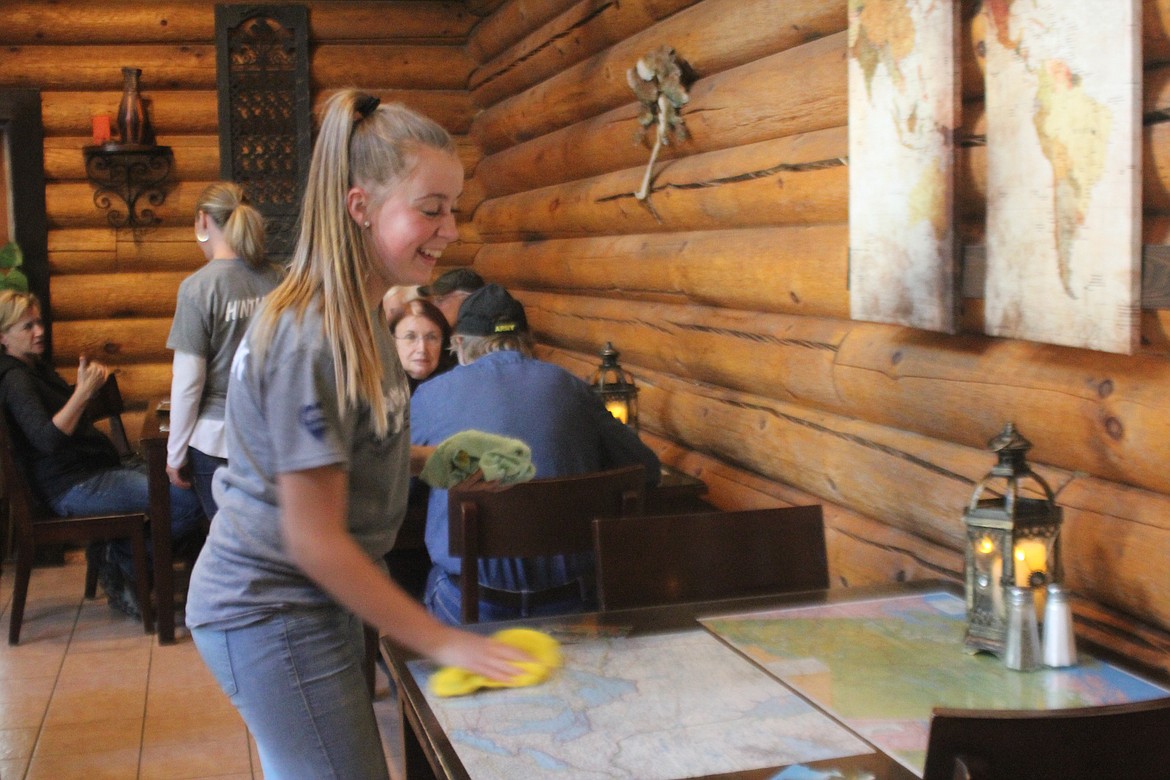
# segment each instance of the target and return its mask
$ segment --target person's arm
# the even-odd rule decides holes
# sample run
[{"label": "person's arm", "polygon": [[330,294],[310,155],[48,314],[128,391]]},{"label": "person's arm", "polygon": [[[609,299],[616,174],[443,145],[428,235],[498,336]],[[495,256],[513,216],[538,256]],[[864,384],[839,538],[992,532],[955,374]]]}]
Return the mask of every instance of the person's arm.
[{"label": "person's arm", "polygon": [[461,667],[497,680],[507,680],[519,673],[513,663],[532,660],[527,654],[505,644],[443,624],[431,616],[374,564],[350,535],[346,527],[348,476],[341,467],[324,466],[307,470],[279,474],[276,481],[282,533],[291,559],[305,574],[345,607],[405,647],[427,656],[441,664]]},{"label": "person's arm", "polygon": [[169,431],[167,449],[167,475],[173,485],[183,488],[190,488],[192,482],[181,472],[187,461],[187,450],[197,419],[206,379],[206,358],[182,350],[174,353],[170,396]]},{"label": "person's arm", "polygon": [[410,472],[411,476],[418,476],[421,472],[426,462],[436,449],[436,446],[426,445],[418,445],[412,444],[410,450]]},{"label": "person's arm", "polygon": [[84,355],[80,357],[76,383],[72,394],[63,407],[52,416],[52,422],[65,436],[71,436],[76,430],[88,403],[104,384],[109,374],[108,369],[102,364],[89,361]]}]

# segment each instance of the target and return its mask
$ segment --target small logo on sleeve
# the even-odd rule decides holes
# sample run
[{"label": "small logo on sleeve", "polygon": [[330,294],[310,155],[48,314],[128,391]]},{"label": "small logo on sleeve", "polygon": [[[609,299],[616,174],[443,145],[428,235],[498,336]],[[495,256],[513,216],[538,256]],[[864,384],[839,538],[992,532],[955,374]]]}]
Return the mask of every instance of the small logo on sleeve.
[{"label": "small logo on sleeve", "polygon": [[317,440],[322,440],[326,431],[325,418],[320,402],[303,406],[300,411],[300,420],[303,427]]}]

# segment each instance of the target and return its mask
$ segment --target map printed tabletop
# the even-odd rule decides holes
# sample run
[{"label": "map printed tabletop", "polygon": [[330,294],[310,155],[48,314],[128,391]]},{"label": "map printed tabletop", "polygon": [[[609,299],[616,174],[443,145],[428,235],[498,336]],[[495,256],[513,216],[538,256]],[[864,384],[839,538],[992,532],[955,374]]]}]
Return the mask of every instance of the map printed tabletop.
[{"label": "map printed tabletop", "polygon": [[[871,747],[697,626],[694,630],[642,636],[598,636],[563,640],[564,666],[549,681],[531,688],[495,689],[464,697],[440,698],[427,691],[427,701],[468,773],[475,778],[510,780],[521,777],[666,779],[703,776],[874,753]],[[407,664],[423,691],[435,665],[418,659]]]},{"label": "map printed tabletop", "polygon": [[1169,691],[1083,653],[1074,668],[1025,673],[1009,670],[995,656],[967,654],[964,649],[965,605],[961,597],[943,591],[704,618],[701,624],[921,777],[924,766],[932,707],[991,709],[1054,709],[1138,701],[1164,697]]}]

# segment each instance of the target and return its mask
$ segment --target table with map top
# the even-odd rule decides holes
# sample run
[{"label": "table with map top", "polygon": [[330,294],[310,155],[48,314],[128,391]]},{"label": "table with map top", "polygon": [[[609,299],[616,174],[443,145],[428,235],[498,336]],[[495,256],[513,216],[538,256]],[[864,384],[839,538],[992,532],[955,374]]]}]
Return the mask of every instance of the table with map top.
[{"label": "table with map top", "polygon": [[1081,651],[1076,667],[1023,672],[1008,670],[996,656],[964,652],[965,601],[950,588],[842,602],[745,612],[701,619],[701,624],[822,709],[919,775],[924,767],[932,707],[1045,710],[1132,702],[1166,697],[1170,690]]},{"label": "table with map top", "polygon": [[546,631],[561,640],[565,664],[548,682],[529,688],[486,690],[466,697],[436,698],[426,687],[435,667],[383,639],[383,652],[395,678],[402,717],[402,749],[407,778],[636,778],[640,780],[703,777],[797,780],[812,777],[903,779],[921,775],[932,706],[1043,708],[1141,700],[1167,695],[1163,688],[1085,655],[1073,670],[1026,673],[1008,671],[995,657],[969,654],[963,649],[964,603],[952,587],[917,583],[878,588],[822,591],[469,626],[486,634],[507,626],[524,625]]}]

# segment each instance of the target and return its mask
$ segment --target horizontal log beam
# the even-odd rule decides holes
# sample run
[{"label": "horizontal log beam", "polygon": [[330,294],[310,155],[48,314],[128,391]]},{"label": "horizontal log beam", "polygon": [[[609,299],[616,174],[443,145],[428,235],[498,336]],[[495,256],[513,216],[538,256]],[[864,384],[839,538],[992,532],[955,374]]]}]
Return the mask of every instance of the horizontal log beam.
[{"label": "horizontal log beam", "polygon": [[847,133],[843,127],[693,156],[666,164],[654,178],[648,206],[634,197],[645,171],[631,168],[613,174],[486,200],[474,216],[481,235],[490,242],[656,232],[839,222],[847,221]]},{"label": "horizontal log beam", "polygon": [[480,19],[469,11],[465,3],[454,0],[423,2],[416,0],[366,2],[309,2],[309,23],[311,40],[315,43],[341,41],[437,41],[462,44]]},{"label": "horizontal log beam", "polygon": [[[216,90],[216,66],[215,45],[208,43],[179,45],[133,44],[114,46],[79,45],[72,47],[68,58],[63,58],[59,47],[47,45],[11,47],[5,51],[5,67],[0,77],[0,87],[31,87],[50,90],[122,90],[121,69],[110,62],[131,62],[142,70],[141,87],[144,98],[169,90]],[[353,82],[355,73],[365,74],[368,89],[464,89],[473,64],[461,46],[414,44],[367,44],[344,43],[317,45],[310,54],[310,72],[314,89],[330,89]]]},{"label": "horizontal log beam", "polygon": [[631,102],[625,73],[644,54],[663,45],[673,46],[680,57],[688,62],[699,79],[846,29],[845,0],[789,0],[780,7],[772,0],[705,0],[515,96],[507,98],[480,113],[473,122],[472,134],[489,154]]},{"label": "horizontal log beam", "polygon": [[81,354],[102,362],[166,362],[173,358],[172,352],[165,347],[172,323],[171,317],[156,318],[134,318],[91,320],[61,320],[54,323],[53,332],[53,343],[54,355],[58,358],[68,357],[72,363]]},{"label": "horizontal log beam", "polygon": [[1143,0],[1142,7],[1142,52],[1143,60],[1147,63],[1165,63],[1170,62],[1170,0]]},{"label": "horizontal log beam", "polygon": [[[190,43],[214,40],[214,5],[200,0],[119,4],[116,9],[86,0],[57,0],[51,4],[39,0],[15,0],[5,3],[3,39],[6,45],[59,44]],[[462,41],[477,20],[459,1],[442,2],[309,2],[309,33],[313,41],[354,40],[436,39]]]},{"label": "horizontal log beam", "polygon": [[686,450],[676,443],[642,430],[642,439],[657,452],[662,462],[702,479],[707,485],[705,500],[722,510],[729,511],[818,504],[823,508],[831,588],[845,588],[924,579],[945,578],[962,582],[963,557],[960,552],[930,543],[914,535],[879,523],[870,518],[784,484],[775,482],[702,454]]},{"label": "horizontal log beam", "polygon": [[[681,112],[691,137],[684,143],[662,147],[658,159],[660,164],[670,159],[847,125],[846,35],[843,31],[702,79],[690,89],[690,101]],[[648,162],[649,150],[638,139],[638,104],[630,102],[615,109],[493,154],[484,160],[480,172],[488,192],[493,197],[561,182],[576,180]],[[802,74],[798,80],[791,77],[794,71]]]},{"label": "horizontal log beam", "polygon": [[[0,76],[0,86],[38,88],[44,90],[104,90],[121,92],[123,84],[121,64],[130,64],[142,70],[140,85],[143,98],[152,99],[158,93],[170,90],[214,90],[216,86],[216,60],[214,43],[174,45],[160,44],[76,45],[69,48],[68,56],[62,56],[61,47],[50,45],[9,46],[5,51],[5,66]],[[107,110],[116,111],[116,102]]]},{"label": "horizontal log beam", "polygon": [[[93,228],[107,225],[107,211],[96,206],[94,200],[95,188],[87,182],[57,182],[46,185],[45,191],[47,220],[50,229],[81,228]],[[197,206],[198,197],[211,181],[181,180],[170,185],[164,202],[152,210],[159,221],[157,225],[144,228],[140,231],[140,239],[147,240],[152,230],[190,226]],[[469,181],[465,187],[465,193],[459,203],[472,211],[482,197],[482,191],[474,181]],[[460,226],[470,219],[470,214],[461,214],[458,219]],[[118,207],[119,212],[125,212],[125,207]]]},{"label": "horizontal log beam", "polygon": [[748,311],[849,318],[849,300],[846,288],[848,232],[846,223],[802,227],[756,228],[485,244],[475,257],[475,267],[483,276],[511,288],[523,288],[578,295],[711,306]]},{"label": "horizontal log beam", "polygon": [[[217,93],[212,90],[158,90],[147,95],[150,102],[149,113],[156,134],[160,136],[211,135],[218,137],[219,128]],[[103,114],[114,117],[121,95],[120,91],[45,91],[42,95],[43,124],[47,136],[89,136],[93,116]],[[465,135],[469,129],[474,110],[470,97],[464,90],[380,88],[373,91],[386,102],[401,102],[428,116],[456,135]],[[313,108],[314,116],[319,116],[322,106],[333,90],[326,90],[317,94]]]},{"label": "horizontal log beam", "polygon": [[546,23],[474,70],[470,76],[469,85],[477,105],[486,107],[550,77],[558,72],[626,39],[685,7],[695,4],[699,0],[643,0],[639,2],[617,2],[613,0],[582,0]]},{"label": "horizontal log beam", "polygon": [[516,295],[524,303],[529,321],[543,344],[593,354],[609,341],[621,351],[625,367],[638,366],[709,384],[762,395],[772,399],[867,418],[866,408],[850,409],[835,403],[834,360],[852,325],[845,320],[722,310],[696,306],[588,298],[517,290]]},{"label": "horizontal log beam", "polygon": [[114,230],[109,228],[67,229],[54,230],[49,233],[48,257],[51,272],[54,276],[74,274],[132,274],[155,271],[178,271],[191,273],[206,262],[195,242],[191,226],[172,228],[157,228],[150,231],[135,231],[131,229]]},{"label": "horizontal log beam", "polygon": [[1170,365],[1163,357],[1129,357],[1029,342],[969,336],[955,337],[877,324],[569,296],[519,291],[534,328],[547,343],[592,354],[609,339],[623,352],[623,362],[741,392],[745,392],[980,450],[1010,420],[1033,442],[1032,456],[1039,462],[1160,493],[1170,493],[1170,453],[1163,443],[1170,438]]},{"label": "horizontal log beam", "polygon": [[[164,362],[138,363],[127,363],[116,366],[119,380],[119,387],[128,406],[140,410],[145,409],[147,400],[169,396],[172,373],[172,363],[169,359]],[[141,417],[140,415],[136,424],[124,418],[124,422],[132,441],[136,440],[141,429]]]},{"label": "horizontal log beam", "polygon": [[[149,101],[148,113],[155,131],[158,136],[199,135],[219,135],[217,95],[213,88],[202,90],[152,90],[146,96]],[[121,89],[114,91],[45,90],[42,94],[42,108],[45,136],[88,136],[92,132],[92,116],[104,114],[114,118],[121,96]]]},{"label": "horizontal log beam", "polygon": [[317,90],[334,89],[340,85],[355,84],[355,74],[360,74],[359,86],[372,91],[387,89],[446,90],[462,90],[466,88],[467,79],[474,64],[461,46],[357,44],[348,43],[314,47],[310,60],[310,71],[313,88]]},{"label": "horizontal log beam", "polygon": [[476,64],[484,63],[535,29],[574,4],[578,0],[508,0],[499,9],[480,21],[469,34],[467,42],[467,52]]},{"label": "horizontal log beam", "polygon": [[1170,366],[1164,358],[1149,356],[1128,357],[1022,341],[973,337],[947,338],[919,331],[858,323],[838,349],[834,382],[843,409],[865,409],[865,419],[976,446],[994,436],[1007,421],[1014,421],[1034,445],[1032,455],[1045,462],[1160,492],[1170,492],[1170,464],[1164,443],[1170,435],[1170,397],[1161,389],[1170,385]]},{"label": "horizontal log beam", "polygon": [[157,318],[173,316],[179,283],[190,274],[183,272],[151,272],[135,274],[87,274],[56,276],[51,279],[50,292],[54,321],[132,318]]}]

